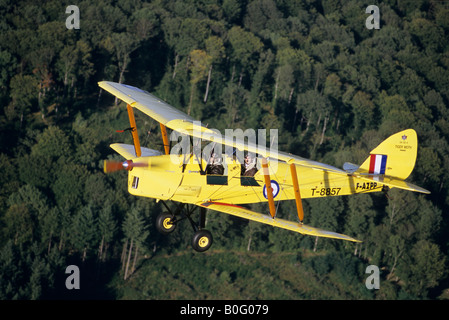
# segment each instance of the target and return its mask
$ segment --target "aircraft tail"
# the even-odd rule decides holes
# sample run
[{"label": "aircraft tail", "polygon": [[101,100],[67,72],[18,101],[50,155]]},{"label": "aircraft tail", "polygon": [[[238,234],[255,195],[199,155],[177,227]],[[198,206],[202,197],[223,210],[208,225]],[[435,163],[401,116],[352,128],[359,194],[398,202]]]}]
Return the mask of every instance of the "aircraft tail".
[{"label": "aircraft tail", "polygon": [[404,181],[413,171],[416,161],[418,145],[416,130],[408,129],[392,135],[370,152],[370,156],[366,159],[360,167],[354,165],[346,162],[343,167],[347,172],[355,175],[362,180],[379,182],[389,187],[424,193],[430,193],[429,191]]},{"label": "aircraft tail", "polygon": [[414,168],[417,155],[418,143],[416,131],[412,129],[408,129],[392,135],[370,152],[370,156],[364,161],[357,171],[362,174],[367,173],[371,175],[383,175],[402,180],[405,180],[412,172]]}]

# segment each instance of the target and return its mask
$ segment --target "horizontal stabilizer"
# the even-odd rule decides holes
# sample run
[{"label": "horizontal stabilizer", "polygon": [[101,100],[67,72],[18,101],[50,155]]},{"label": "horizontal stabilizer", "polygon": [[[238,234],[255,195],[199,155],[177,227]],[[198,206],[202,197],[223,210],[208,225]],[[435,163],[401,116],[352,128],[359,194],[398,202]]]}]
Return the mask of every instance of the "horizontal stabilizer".
[{"label": "horizontal stabilizer", "polygon": [[308,235],[322,237],[344,240],[356,242],[362,242],[349,236],[330,231],[323,230],[296,222],[286,220],[277,218],[273,218],[269,215],[258,213],[236,205],[216,202],[207,202],[199,204],[202,207],[218,211],[240,217],[246,219],[266,224],[296,232],[304,235]]},{"label": "horizontal stabilizer", "polygon": [[371,182],[375,182],[380,183],[387,186],[391,188],[397,188],[415,192],[425,193],[426,194],[430,194],[431,192],[425,189],[403,180],[392,177],[381,175],[377,175],[361,174],[359,175],[355,175],[357,178]]},{"label": "horizontal stabilizer", "polygon": [[352,173],[356,172],[359,168],[359,166],[348,162],[347,162],[343,164],[343,169],[348,173]]},{"label": "horizontal stabilizer", "polygon": [[[136,154],[134,145],[126,144],[114,143],[116,144],[111,144],[110,147],[126,159],[131,159],[136,158]],[[154,156],[158,156],[163,154],[159,151],[147,148],[142,147],[141,150],[141,156],[143,157]]]}]

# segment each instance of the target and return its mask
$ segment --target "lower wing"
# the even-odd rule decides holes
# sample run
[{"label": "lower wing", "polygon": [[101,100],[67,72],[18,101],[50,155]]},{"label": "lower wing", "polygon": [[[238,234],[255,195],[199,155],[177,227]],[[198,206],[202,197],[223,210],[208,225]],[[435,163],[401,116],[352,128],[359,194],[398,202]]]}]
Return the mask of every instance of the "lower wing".
[{"label": "lower wing", "polygon": [[322,237],[344,240],[356,242],[361,242],[361,241],[345,235],[330,231],[323,230],[306,225],[300,223],[277,218],[273,218],[269,215],[258,213],[236,205],[216,202],[206,202],[199,204],[199,206],[229,214],[253,221],[254,221],[297,232],[304,235],[308,235]]}]

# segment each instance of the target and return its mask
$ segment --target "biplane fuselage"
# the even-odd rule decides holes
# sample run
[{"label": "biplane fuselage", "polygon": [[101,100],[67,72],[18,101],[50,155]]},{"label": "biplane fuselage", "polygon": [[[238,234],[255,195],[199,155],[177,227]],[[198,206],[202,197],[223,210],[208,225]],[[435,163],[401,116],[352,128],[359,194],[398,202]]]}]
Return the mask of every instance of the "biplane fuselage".
[{"label": "biplane fuselage", "polygon": [[[185,165],[181,164],[183,156],[179,156],[179,164],[172,161],[170,154],[138,159],[149,163],[147,167],[134,168],[129,172],[128,189],[132,195],[196,204],[211,201],[232,204],[243,204],[269,201],[264,195],[264,176],[260,167],[253,177],[241,176],[241,165],[236,159],[228,158],[225,162],[224,175],[212,175],[202,172],[207,164],[203,159],[201,165],[192,159]],[[296,166],[302,198],[315,198],[381,191],[383,186],[379,181],[364,181],[350,175],[317,170],[310,168]],[[275,201],[295,199],[292,179],[288,163],[278,161],[276,173],[270,166],[270,177],[275,191],[273,195]]]}]

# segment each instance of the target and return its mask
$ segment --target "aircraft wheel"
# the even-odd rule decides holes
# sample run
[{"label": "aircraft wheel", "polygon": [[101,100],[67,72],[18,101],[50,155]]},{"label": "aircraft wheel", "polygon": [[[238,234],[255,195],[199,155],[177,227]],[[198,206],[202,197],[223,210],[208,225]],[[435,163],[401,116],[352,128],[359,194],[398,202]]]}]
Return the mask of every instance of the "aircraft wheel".
[{"label": "aircraft wheel", "polygon": [[165,235],[170,233],[174,231],[176,227],[176,225],[173,220],[173,216],[166,212],[162,212],[164,213],[159,214],[156,220],[156,227],[159,232]]},{"label": "aircraft wheel", "polygon": [[203,230],[198,230],[194,235],[192,241],[192,247],[198,252],[203,252],[209,249],[213,242],[212,235],[208,230],[202,229]]}]

